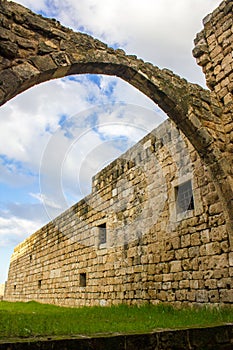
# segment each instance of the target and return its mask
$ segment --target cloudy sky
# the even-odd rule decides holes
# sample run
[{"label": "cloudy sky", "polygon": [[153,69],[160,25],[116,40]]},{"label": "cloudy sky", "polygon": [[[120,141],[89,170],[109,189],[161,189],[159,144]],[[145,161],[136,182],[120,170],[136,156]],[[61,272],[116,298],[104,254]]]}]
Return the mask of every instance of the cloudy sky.
[{"label": "cloudy sky", "polygon": [[[6,280],[10,257],[16,245],[36,230],[91,191],[91,177],[108,163],[119,155],[164,120],[166,116],[146,97],[134,88],[117,78],[92,75],[80,75],[45,83],[31,89],[10,101],[0,109],[0,192],[0,284]],[[113,47],[123,48],[128,54],[133,54],[162,68],[166,67],[190,81],[204,85],[204,78],[192,55],[193,41],[197,32],[202,29],[202,19],[220,4],[220,0],[70,0],[63,1],[52,0],[18,0],[17,2],[40,14],[58,19],[62,24],[92,35]]]}]

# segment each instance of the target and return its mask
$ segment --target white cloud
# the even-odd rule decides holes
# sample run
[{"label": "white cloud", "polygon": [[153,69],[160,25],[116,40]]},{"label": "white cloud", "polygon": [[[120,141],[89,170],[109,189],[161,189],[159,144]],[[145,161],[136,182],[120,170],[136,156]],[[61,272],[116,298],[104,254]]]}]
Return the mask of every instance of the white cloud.
[{"label": "white cloud", "polygon": [[0,148],[0,154],[4,154],[11,159],[26,163],[30,169],[38,169],[42,152],[50,138],[52,133],[56,131],[60,119],[62,115],[72,116],[77,114],[92,107],[92,102],[88,101],[92,95],[97,103],[106,102],[107,98],[96,85],[92,83],[85,77],[79,77],[80,81],[66,80],[57,80],[42,84],[31,89],[18,96],[9,102],[0,109],[0,135],[1,139]]},{"label": "white cloud", "polygon": [[39,222],[36,222],[31,220],[27,220],[19,217],[11,216],[6,218],[4,217],[0,217],[0,247],[8,246],[9,245],[13,243],[15,245],[19,243],[29,235],[37,230]]},{"label": "white cloud", "polygon": [[62,210],[61,206],[57,203],[48,198],[47,197],[45,194],[39,193],[30,193],[31,196],[36,199],[44,205],[44,204],[53,208],[57,209]]},{"label": "white cloud", "polygon": [[45,4],[45,0],[39,0],[35,1],[29,0],[18,0],[20,1],[15,0],[17,1],[13,1],[20,4],[36,12],[38,12],[47,8],[47,6]]}]

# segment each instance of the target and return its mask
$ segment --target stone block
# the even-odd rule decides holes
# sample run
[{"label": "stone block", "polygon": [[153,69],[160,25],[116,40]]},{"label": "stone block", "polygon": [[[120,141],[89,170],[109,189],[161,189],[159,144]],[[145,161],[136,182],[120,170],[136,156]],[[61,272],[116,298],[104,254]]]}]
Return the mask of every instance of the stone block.
[{"label": "stone block", "polygon": [[229,255],[229,266],[233,267],[233,252],[230,252]]},{"label": "stone block", "polygon": [[206,243],[210,242],[210,236],[209,229],[201,231],[200,235],[201,241],[202,243]]},{"label": "stone block", "polygon": [[207,255],[211,255],[220,254],[221,252],[221,248],[219,242],[214,242],[206,244],[206,253]]},{"label": "stone block", "polygon": [[196,293],[196,301],[202,303],[207,303],[208,301],[208,292],[205,290],[198,290]]},{"label": "stone block", "polygon": [[174,261],[170,262],[170,269],[171,273],[179,272],[183,270],[182,269],[181,261]]},{"label": "stone block", "polygon": [[187,300],[187,291],[185,290],[179,290],[175,292],[175,296],[177,301],[182,301]]},{"label": "stone block", "polygon": [[173,250],[174,249],[179,249],[180,247],[180,237],[173,237],[175,238],[171,238],[171,242]]},{"label": "stone block", "polygon": [[192,247],[195,246],[197,246],[201,244],[200,237],[200,233],[198,232],[191,234],[191,238],[190,236],[191,241],[190,242]]},{"label": "stone block", "polygon": [[220,290],[220,302],[225,303],[231,303],[232,305],[233,301],[233,295],[232,290]]},{"label": "stone block", "polygon": [[193,247],[189,248],[189,257],[191,258],[199,256],[199,246],[195,246],[197,247]]},{"label": "stone block", "polygon": [[167,274],[163,274],[163,281],[165,282],[169,281],[173,281],[173,274],[171,273]]},{"label": "stone block", "polygon": [[188,249],[186,248],[182,249],[179,249],[175,251],[175,256],[176,260],[185,259],[183,258],[188,258]]},{"label": "stone block", "polygon": [[46,56],[35,56],[31,58],[31,61],[36,68],[40,71],[42,72],[44,71],[53,70],[57,69],[57,66],[49,55],[44,55]]},{"label": "stone block", "polygon": [[222,212],[222,206],[220,202],[210,205],[209,209],[209,213],[210,215],[214,215],[218,214]]},{"label": "stone block", "polygon": [[224,103],[226,106],[229,102],[229,104],[232,102],[233,96],[231,92],[228,92],[224,97]]},{"label": "stone block", "polygon": [[179,282],[179,288],[182,289],[189,289],[190,285],[190,281],[188,280],[183,280]]}]

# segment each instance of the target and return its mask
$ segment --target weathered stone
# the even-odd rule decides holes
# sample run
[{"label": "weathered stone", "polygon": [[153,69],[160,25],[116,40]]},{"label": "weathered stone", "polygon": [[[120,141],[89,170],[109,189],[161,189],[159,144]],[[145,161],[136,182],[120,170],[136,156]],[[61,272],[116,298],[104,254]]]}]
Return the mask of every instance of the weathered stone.
[{"label": "weathered stone", "polygon": [[51,28],[49,24],[51,23],[41,16],[36,16],[32,13],[28,13],[27,20],[26,18],[26,23],[27,23],[29,28],[33,28],[38,31],[42,31],[45,33],[49,33],[51,32]]},{"label": "weathered stone", "polygon": [[212,243],[208,243],[206,246],[206,253],[207,255],[211,255],[220,254],[221,250],[220,245],[218,242],[214,242]]},{"label": "weathered stone", "polygon": [[18,43],[19,47],[25,48],[23,49],[36,49],[36,43],[34,41],[22,38],[17,38],[17,45]]},{"label": "weathered stone", "polygon": [[171,273],[179,272],[183,270],[182,269],[181,261],[172,261],[170,264],[170,269]]},{"label": "weathered stone", "polygon": [[15,91],[18,86],[19,86],[20,82],[19,78],[9,69],[10,70],[8,70],[1,72],[0,73],[0,85],[1,89],[5,90],[7,93],[10,89],[11,90]]},{"label": "weathered stone", "polygon": [[40,74],[38,73],[40,73],[38,69],[37,69],[33,66],[28,63],[23,63],[25,64],[18,65],[14,67],[13,67],[12,71],[19,76],[19,78],[23,80],[23,81],[33,77]]},{"label": "weathered stone", "polygon": [[233,303],[233,295],[232,290],[223,290],[221,291],[220,292],[220,301],[224,303]]},{"label": "weathered stone", "polygon": [[15,40],[15,36],[11,31],[7,29],[1,28],[0,33],[0,37],[2,40],[0,41],[5,41],[7,43],[11,43],[9,42],[13,43]]},{"label": "weathered stone", "polygon": [[199,290],[201,291],[197,291],[196,294],[196,301],[202,303],[207,303],[208,301],[208,292],[205,290]]},{"label": "weathered stone", "polygon": [[206,41],[203,39],[201,39],[196,45],[192,52],[194,57],[197,58],[198,58],[203,55],[203,54],[208,53],[208,47]]},{"label": "weathered stone", "polygon": [[229,254],[229,266],[231,266],[232,268],[233,264],[233,252],[232,252],[230,253]]},{"label": "weathered stone", "polygon": [[15,58],[17,55],[18,51],[18,47],[16,43],[9,42],[5,41],[1,41],[0,44],[0,51],[2,56],[9,58]]},{"label": "weathered stone", "polygon": [[192,258],[198,256],[199,256],[199,247],[197,246],[195,247],[193,247],[189,248],[189,257]]}]

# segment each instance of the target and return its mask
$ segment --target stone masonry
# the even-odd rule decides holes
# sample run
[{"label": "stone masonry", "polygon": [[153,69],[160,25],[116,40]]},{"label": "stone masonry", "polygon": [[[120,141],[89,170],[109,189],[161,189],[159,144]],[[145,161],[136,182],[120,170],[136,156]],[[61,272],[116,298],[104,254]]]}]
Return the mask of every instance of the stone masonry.
[{"label": "stone masonry", "polygon": [[[137,303],[165,301],[171,302],[226,303],[232,302],[232,281],[229,268],[229,255],[230,249],[225,220],[216,190],[206,169],[193,147],[175,125],[168,120],[128,151],[104,169],[93,178],[92,193],[16,247],[12,259],[6,291],[6,300],[38,300],[42,302],[66,305],[110,305],[124,302],[131,304]],[[190,182],[192,193],[184,210],[178,209],[178,186]],[[103,229],[107,238],[102,243],[100,235]],[[193,195],[194,206],[189,207]]]},{"label": "stone masonry", "polygon": [[69,30],[53,20],[45,19],[14,3],[3,0],[0,4],[1,35],[0,82],[0,93],[2,104],[17,94],[40,82],[72,74],[97,73],[116,75],[129,82],[147,95],[167,113],[170,119],[93,178],[92,193],[16,247],[11,262],[5,296],[7,300],[34,300],[65,305],[110,305],[124,302],[128,304],[165,301],[176,303],[232,303],[233,245],[232,175],[233,133],[232,108],[232,75],[233,71],[232,52],[233,33],[232,18],[233,1],[224,0],[215,11],[204,19],[204,30],[196,36],[193,53],[204,72],[211,92],[184,80],[167,70],[162,70],[133,56],[128,56],[121,50],[114,50],[89,36]]}]

